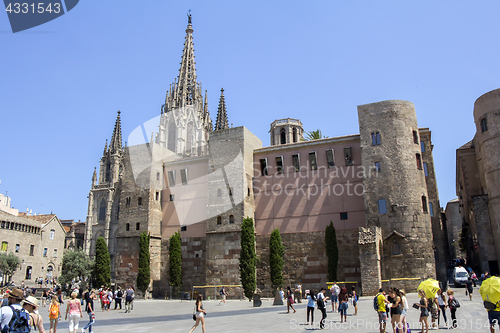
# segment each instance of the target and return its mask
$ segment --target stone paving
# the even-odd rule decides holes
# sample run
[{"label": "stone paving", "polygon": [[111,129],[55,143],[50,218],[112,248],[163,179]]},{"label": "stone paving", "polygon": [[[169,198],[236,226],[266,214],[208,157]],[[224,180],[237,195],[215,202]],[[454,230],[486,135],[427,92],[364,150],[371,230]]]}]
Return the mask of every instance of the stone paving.
[{"label": "stone paving", "polygon": [[[297,313],[286,314],[286,306],[273,306],[271,299],[264,299],[261,307],[252,307],[252,303],[245,300],[229,300],[226,305],[219,306],[217,301],[203,301],[204,308],[207,312],[206,323],[206,332],[306,332],[320,330],[318,324],[314,327],[303,324],[306,319],[306,303],[295,304]],[[126,313],[122,310],[102,312],[99,308],[96,313],[96,321],[93,331],[97,333],[106,332],[188,332],[193,324],[192,315],[195,302],[187,301],[149,300],[135,300],[134,309],[131,313]],[[359,299],[357,316],[353,316],[354,310],[351,304],[348,309],[347,324],[341,325],[339,314],[331,312],[331,303],[327,305],[328,315],[325,330],[353,332],[378,332],[378,318],[376,313],[373,309],[373,297],[364,297]],[[464,288],[456,289],[456,295],[462,305],[457,312],[460,327],[452,332],[489,332],[489,328],[486,311],[483,307],[478,288],[474,288],[472,303],[465,294]],[[408,318],[413,332],[420,332],[418,325],[419,311],[410,307]],[[47,308],[41,308],[40,312],[43,316],[45,329],[48,333],[48,315]],[[58,327],[58,331],[67,332],[68,328],[68,322],[63,320]],[[410,305],[419,300],[416,294],[409,294],[408,298]],[[321,314],[319,310],[315,310],[315,322],[319,321]],[[85,325],[89,319],[85,315],[81,322]],[[440,330],[445,329],[445,324],[441,322]],[[389,324],[386,332],[393,332]],[[200,326],[193,332],[201,332]],[[452,317],[447,309],[447,318]]]}]

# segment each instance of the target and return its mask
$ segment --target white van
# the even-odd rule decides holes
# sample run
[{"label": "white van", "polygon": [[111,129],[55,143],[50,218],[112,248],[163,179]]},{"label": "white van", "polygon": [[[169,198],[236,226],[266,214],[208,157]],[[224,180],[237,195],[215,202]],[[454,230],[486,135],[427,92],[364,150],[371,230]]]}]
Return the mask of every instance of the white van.
[{"label": "white van", "polygon": [[464,267],[460,266],[456,267],[455,267],[453,271],[453,278],[455,287],[457,287],[463,285],[467,282],[469,275],[467,271]]}]

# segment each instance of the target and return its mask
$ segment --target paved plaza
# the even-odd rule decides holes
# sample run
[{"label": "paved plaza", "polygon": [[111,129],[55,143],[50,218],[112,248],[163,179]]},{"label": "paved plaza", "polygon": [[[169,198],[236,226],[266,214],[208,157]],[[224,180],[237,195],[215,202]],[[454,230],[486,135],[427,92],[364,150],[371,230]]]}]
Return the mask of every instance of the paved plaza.
[{"label": "paved plaza", "polygon": [[[217,301],[204,301],[204,308],[207,312],[206,323],[206,332],[307,332],[315,330],[320,330],[318,324],[314,327],[302,324],[306,321],[306,303],[295,304],[297,313],[286,314],[286,306],[273,306],[271,299],[264,299],[261,307],[252,307],[252,303],[245,300],[229,300],[226,305],[219,306]],[[193,324],[192,315],[195,301],[145,300],[136,300],[132,313],[126,313],[122,310],[102,312],[99,308],[96,312],[96,321],[93,331],[97,333],[132,332],[136,333],[149,332],[188,332]],[[351,304],[348,310],[347,324],[341,326],[339,314],[331,312],[331,303],[327,305],[328,314],[325,330],[353,332],[378,332],[378,324],[377,315],[373,308],[373,297],[361,297],[358,304],[358,316],[353,316],[354,310]],[[459,327],[452,332],[489,332],[489,327],[487,321],[487,313],[483,307],[478,288],[474,288],[474,297],[472,303],[465,294],[464,288],[455,289],[461,306],[457,311],[457,317],[459,321]],[[413,332],[419,332],[418,325],[419,311],[410,307],[408,318]],[[46,330],[48,333],[48,319],[47,308],[40,308],[40,312],[43,316]],[[68,322],[63,320],[58,327],[59,332],[68,332]],[[416,294],[409,294],[408,298],[410,305],[418,300]],[[315,310],[315,322],[319,321],[321,314],[319,310]],[[88,323],[88,318],[85,314],[82,323]],[[393,332],[389,324],[386,332]],[[201,327],[197,327],[195,332],[201,332]],[[441,322],[441,330],[445,329],[444,323]],[[447,309],[447,315],[450,319],[450,313]]]}]

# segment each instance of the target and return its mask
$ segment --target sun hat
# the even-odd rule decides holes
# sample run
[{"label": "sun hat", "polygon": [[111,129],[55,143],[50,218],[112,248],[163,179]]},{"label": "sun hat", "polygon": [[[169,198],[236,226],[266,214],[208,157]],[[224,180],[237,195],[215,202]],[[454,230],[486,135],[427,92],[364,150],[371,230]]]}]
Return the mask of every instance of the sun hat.
[{"label": "sun hat", "polygon": [[22,290],[15,288],[17,289],[13,289],[8,295],[8,297],[11,297],[19,300],[23,300],[24,299],[24,295]]},{"label": "sun hat", "polygon": [[39,303],[38,299],[32,296],[28,296],[25,300],[22,301],[22,304],[28,304],[34,306],[36,308],[38,307],[38,303]]}]

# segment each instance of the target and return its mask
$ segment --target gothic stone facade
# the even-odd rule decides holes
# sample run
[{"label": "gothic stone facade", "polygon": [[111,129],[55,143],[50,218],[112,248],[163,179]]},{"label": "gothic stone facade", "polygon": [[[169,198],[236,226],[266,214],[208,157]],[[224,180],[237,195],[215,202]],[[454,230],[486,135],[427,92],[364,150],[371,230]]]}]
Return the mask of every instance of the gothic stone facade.
[{"label": "gothic stone facade", "polygon": [[280,230],[286,250],[284,275],[287,284],[302,283],[305,289],[321,287],[327,282],[324,237],[325,228],[331,221],[337,230],[339,250],[339,280],[357,281],[366,293],[372,293],[380,287],[382,279],[401,277],[436,277],[436,259],[441,260],[433,245],[441,242],[438,195],[432,158],[432,146],[429,129],[418,127],[413,103],[403,101],[388,101],[358,106],[360,134],[301,142],[303,130],[300,120],[287,118],[276,120],[271,126],[271,147],[262,147],[262,141],[244,127],[229,128],[223,88],[220,96],[216,124],[212,126],[207,101],[196,78],[192,38],[193,28],[189,20],[178,79],[170,86],[157,123],[158,133],[153,133],[149,142],[135,142],[126,147],[122,147],[120,113],[117,118],[110,145],[106,144],[99,171],[99,181],[95,170],[89,197],[86,239],[86,249],[90,255],[94,255],[96,239],[101,236],[106,239],[112,259],[112,279],[118,285],[135,284],[138,268],[138,241],[140,232],[147,231],[151,236],[151,287],[154,295],[163,297],[168,290],[169,237],[180,230],[182,245],[184,288],[187,292],[195,285],[220,285],[239,284],[240,229],[243,218],[252,217],[255,223],[257,255],[259,259],[257,278],[259,285],[269,285],[269,235],[276,228]]}]

